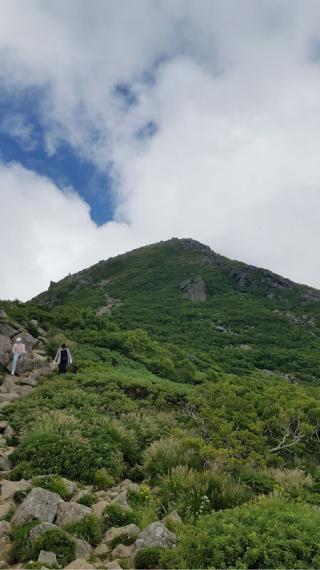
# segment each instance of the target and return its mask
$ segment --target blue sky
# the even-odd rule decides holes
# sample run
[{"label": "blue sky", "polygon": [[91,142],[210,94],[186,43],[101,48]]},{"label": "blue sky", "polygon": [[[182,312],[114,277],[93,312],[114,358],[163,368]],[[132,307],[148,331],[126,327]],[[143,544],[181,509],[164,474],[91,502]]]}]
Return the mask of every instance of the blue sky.
[{"label": "blue sky", "polygon": [[[100,168],[93,162],[84,158],[66,141],[61,141],[56,147],[52,154],[48,152],[45,138],[46,128],[41,113],[41,105],[44,98],[44,91],[31,88],[17,93],[3,89],[0,93],[0,142],[0,153],[1,161],[5,164],[16,162],[42,176],[47,176],[62,190],[66,187],[73,187],[89,205],[92,219],[98,226],[112,219],[114,211],[114,198],[112,192],[112,176],[108,171],[108,167]],[[17,125],[17,116],[20,121]]]}]

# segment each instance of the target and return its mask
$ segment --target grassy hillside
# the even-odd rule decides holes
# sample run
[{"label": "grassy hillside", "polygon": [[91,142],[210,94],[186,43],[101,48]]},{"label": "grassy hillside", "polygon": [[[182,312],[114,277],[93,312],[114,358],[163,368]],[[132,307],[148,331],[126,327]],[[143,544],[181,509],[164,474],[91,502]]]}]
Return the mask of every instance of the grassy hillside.
[{"label": "grassy hillside", "polygon": [[22,322],[31,334],[37,334],[34,318],[47,332],[47,354],[50,359],[61,342],[65,341],[72,350],[74,362],[63,379],[54,373],[45,375],[30,396],[6,406],[2,413],[15,430],[12,478],[17,479],[55,474],[105,489],[127,477],[144,484],[143,493],[134,497],[131,514],[113,513],[116,526],[136,522],[142,528],[176,509],[183,520],[182,526],[172,526],[178,537],[178,547],[169,552],[148,552],[150,568],[315,568],[319,566],[318,546],[320,538],[320,394],[319,377],[320,293],[265,271],[225,259],[193,240],[171,240],[117,257],[61,281],[30,303],[0,303],[11,319]]},{"label": "grassy hillside", "polygon": [[[173,343],[187,352],[191,360],[200,360],[203,368],[209,364],[218,370],[243,375],[255,369],[277,371],[308,382],[318,382],[320,365],[320,292],[291,282],[270,272],[227,259],[212,252],[208,247],[191,240],[172,239],[105,261],[52,285],[48,291],[38,296],[35,301],[51,307],[88,307],[102,313],[111,311],[111,321],[126,329],[142,328],[163,343]],[[205,300],[192,300],[187,292],[192,296],[195,285],[200,277],[203,283]]]}]

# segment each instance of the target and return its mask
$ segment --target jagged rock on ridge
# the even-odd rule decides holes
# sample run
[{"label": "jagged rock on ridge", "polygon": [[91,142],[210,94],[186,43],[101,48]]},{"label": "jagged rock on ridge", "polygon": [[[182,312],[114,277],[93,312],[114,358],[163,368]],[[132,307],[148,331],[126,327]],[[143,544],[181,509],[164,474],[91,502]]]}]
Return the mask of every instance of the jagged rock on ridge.
[{"label": "jagged rock on ridge", "polygon": [[34,487],[24,501],[20,505],[15,514],[12,521],[18,525],[26,523],[33,519],[38,519],[43,522],[53,522],[57,514],[58,506],[63,501],[59,495],[57,494],[39,487]]}]

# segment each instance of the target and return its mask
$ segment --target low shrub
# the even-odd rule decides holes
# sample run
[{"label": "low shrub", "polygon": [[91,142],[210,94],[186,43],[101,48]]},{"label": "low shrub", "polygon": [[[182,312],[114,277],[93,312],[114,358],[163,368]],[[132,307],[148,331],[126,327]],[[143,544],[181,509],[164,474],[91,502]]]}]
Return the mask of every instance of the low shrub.
[{"label": "low shrub", "polygon": [[95,495],[89,493],[80,497],[77,501],[78,503],[88,507],[90,507],[97,502],[97,497],[96,499]]},{"label": "low shrub", "polygon": [[38,558],[40,551],[43,550],[56,553],[58,564],[64,566],[70,563],[76,556],[76,544],[68,534],[63,529],[58,529],[56,530],[48,531],[36,539],[32,546],[32,558]]},{"label": "low shrub", "polygon": [[64,500],[68,500],[70,497],[70,493],[69,493],[65,484],[61,477],[57,476],[42,476],[33,478],[32,482],[33,486],[41,487],[48,490],[56,493],[60,495]]},{"label": "low shrub", "polygon": [[142,548],[138,550],[135,556],[135,568],[138,569],[145,570],[152,569],[161,568],[160,562],[162,553],[164,549],[156,547],[149,547],[147,548]]},{"label": "low shrub", "polygon": [[308,506],[276,499],[265,499],[257,503],[200,517],[195,524],[185,529],[176,548],[170,551],[165,551],[161,557],[162,568],[237,568],[241,569],[260,568],[293,568],[297,569],[318,568],[320,564],[319,544],[320,538],[320,510]]},{"label": "low shrub", "polygon": [[271,493],[274,489],[275,485],[275,481],[270,474],[263,471],[256,471],[249,469],[244,469],[237,473],[237,476],[240,482],[245,484],[249,486],[255,493],[260,494],[267,494]]},{"label": "low shrub", "polygon": [[106,517],[107,521],[109,527],[115,526],[116,527],[124,526],[130,524],[137,524],[137,517],[135,513],[131,510],[127,510],[118,505],[115,504],[111,504],[106,507],[105,512]]},{"label": "low shrub", "polygon": [[302,469],[297,468],[295,469],[270,469],[270,473],[274,479],[283,490],[287,493],[293,497],[297,497],[303,489],[312,487],[313,481],[311,475],[305,473]]},{"label": "low shrub", "polygon": [[197,471],[184,466],[177,466],[171,470],[169,474],[163,476],[159,484],[162,503],[168,511],[177,510],[185,520],[196,517],[212,511],[234,507],[250,500],[253,496],[252,492],[247,488],[234,481],[226,474],[213,471]]},{"label": "low shrub", "polygon": [[94,473],[93,483],[96,491],[103,490],[105,490],[115,485],[115,481],[113,477],[108,473],[107,469],[103,468],[101,468]]},{"label": "low shrub", "polygon": [[191,467],[201,467],[201,460],[195,449],[191,447],[187,447],[185,443],[174,437],[167,438],[163,438],[152,443],[144,452],[144,466],[147,473],[153,481],[156,481],[161,475],[166,474],[173,468],[179,465]]},{"label": "low shrub", "polygon": [[20,562],[25,562],[29,561],[32,557],[33,552],[33,548],[29,538],[30,533],[33,527],[35,527],[40,522],[35,520],[22,526],[17,527],[13,526],[11,537],[11,546],[10,550],[8,554],[8,564],[16,564]]},{"label": "low shrub", "polygon": [[93,546],[95,546],[101,542],[103,533],[103,527],[101,519],[92,514],[91,516],[87,517],[80,521],[68,524],[64,528],[65,531],[78,538],[83,539]]}]

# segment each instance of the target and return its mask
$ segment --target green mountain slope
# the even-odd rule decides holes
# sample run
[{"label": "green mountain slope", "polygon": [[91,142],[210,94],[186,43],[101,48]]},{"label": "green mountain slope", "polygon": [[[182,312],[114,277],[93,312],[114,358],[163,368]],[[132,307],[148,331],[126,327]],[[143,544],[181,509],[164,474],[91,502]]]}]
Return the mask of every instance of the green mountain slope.
[{"label": "green mountain slope", "polygon": [[126,329],[143,328],[154,338],[166,343],[173,343],[190,353],[190,357],[199,358],[203,365],[208,362],[217,369],[238,374],[246,374],[255,369],[265,369],[290,374],[294,378],[317,383],[320,365],[320,291],[301,285],[267,271],[222,257],[198,242],[188,239],[172,240],[142,248],[106,261],[102,261],[88,269],[67,277],[61,281],[51,285],[48,291],[33,300],[49,307],[87,307],[107,316],[111,312],[111,321]]},{"label": "green mountain slope", "polygon": [[[176,549],[142,549],[136,568],[319,568],[320,514],[320,388],[319,384],[320,292],[260,269],[223,258],[195,240],[169,240],[110,259],[60,281],[29,303],[0,302],[0,342],[7,352],[0,360],[0,428],[10,425],[9,435],[0,437],[0,472],[3,446],[10,447],[10,470],[4,475],[12,480],[29,479],[33,484],[63,493],[65,476],[85,489],[84,505],[106,501],[98,516],[67,527],[68,532],[98,545],[105,530],[134,523],[142,530],[176,510],[180,514],[166,524],[177,536]],[[38,347],[47,366],[32,384],[32,391],[23,392],[23,385],[31,381],[20,373],[16,380],[22,397],[16,398],[7,367],[12,339],[23,330],[35,355]],[[30,521],[27,525],[11,525],[9,562],[13,564],[30,562],[35,551],[29,548]],[[58,347],[63,341],[70,347],[74,360],[65,377],[58,376],[56,369],[47,370]],[[127,508],[107,503],[122,490],[121,482],[128,477],[139,486],[126,494]],[[48,538],[36,546],[46,550],[65,548],[65,534],[52,541]],[[111,549],[102,558],[92,556],[94,568],[101,568],[105,560],[114,558]],[[6,517],[8,521],[22,498],[19,492]],[[132,557],[122,559],[122,568],[132,568]]]}]

